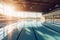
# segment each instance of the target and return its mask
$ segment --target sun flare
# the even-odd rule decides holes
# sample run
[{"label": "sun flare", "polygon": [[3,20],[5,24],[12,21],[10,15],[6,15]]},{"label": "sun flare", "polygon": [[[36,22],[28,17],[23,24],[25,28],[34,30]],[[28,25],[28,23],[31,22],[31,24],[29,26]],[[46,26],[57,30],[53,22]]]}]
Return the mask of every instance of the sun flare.
[{"label": "sun flare", "polygon": [[13,5],[9,4],[4,4],[0,3],[0,13],[8,16],[18,17],[27,19],[28,18],[32,19],[32,18],[41,20],[41,22],[44,22],[45,21],[44,17],[43,17],[41,12],[33,12],[21,11],[17,11],[15,10]]}]

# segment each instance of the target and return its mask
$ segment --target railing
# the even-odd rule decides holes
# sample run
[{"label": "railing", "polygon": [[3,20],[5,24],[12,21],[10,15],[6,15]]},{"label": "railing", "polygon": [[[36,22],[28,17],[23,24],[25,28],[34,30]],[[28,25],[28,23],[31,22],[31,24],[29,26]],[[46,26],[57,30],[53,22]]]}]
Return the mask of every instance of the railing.
[{"label": "railing", "polygon": [[53,14],[55,15],[52,14],[50,15],[46,15],[45,17],[45,21],[51,23],[56,24],[60,24],[60,14],[55,14],[57,15]]}]

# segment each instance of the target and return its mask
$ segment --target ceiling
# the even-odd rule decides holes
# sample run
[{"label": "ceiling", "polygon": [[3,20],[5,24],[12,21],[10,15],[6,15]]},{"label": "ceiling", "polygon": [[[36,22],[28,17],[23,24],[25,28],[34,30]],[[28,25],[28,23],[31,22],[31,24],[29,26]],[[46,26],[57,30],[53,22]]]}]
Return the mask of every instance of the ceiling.
[{"label": "ceiling", "polygon": [[60,7],[60,0],[4,0],[4,2],[8,3],[12,3],[16,8],[16,10],[21,11],[19,10],[28,11],[41,12],[48,12]]}]

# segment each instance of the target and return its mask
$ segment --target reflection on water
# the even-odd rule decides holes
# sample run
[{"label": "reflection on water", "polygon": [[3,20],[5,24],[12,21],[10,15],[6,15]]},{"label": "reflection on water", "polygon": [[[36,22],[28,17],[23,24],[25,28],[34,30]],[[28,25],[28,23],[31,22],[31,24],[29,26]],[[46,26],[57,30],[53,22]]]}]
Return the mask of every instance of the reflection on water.
[{"label": "reflection on water", "polygon": [[[2,38],[2,40],[17,40],[17,38],[19,34],[20,33],[20,36],[19,37],[18,40],[36,40],[37,39],[37,40],[40,40],[41,39],[41,40],[59,40],[60,37],[60,34],[57,34],[49,30],[48,30],[46,28],[44,28],[44,26],[43,26],[41,21],[32,21],[32,22],[31,21],[20,21],[21,22],[13,23],[13,24],[10,24],[4,27],[5,29],[4,31],[5,33],[4,34],[5,34],[5,37],[3,37],[3,35],[2,36],[0,36],[0,38]],[[23,31],[21,32],[21,30]],[[1,31],[0,33],[2,33]],[[2,30],[3,30],[3,29]],[[23,30],[22,29],[23,29]],[[6,30],[6,31],[5,31]],[[20,32],[21,32],[21,33]],[[3,38],[2,38],[3,37]]]},{"label": "reflection on water", "polygon": [[39,31],[37,31],[38,34],[42,36],[45,40],[56,40],[55,37],[51,36],[52,35],[45,34]]}]

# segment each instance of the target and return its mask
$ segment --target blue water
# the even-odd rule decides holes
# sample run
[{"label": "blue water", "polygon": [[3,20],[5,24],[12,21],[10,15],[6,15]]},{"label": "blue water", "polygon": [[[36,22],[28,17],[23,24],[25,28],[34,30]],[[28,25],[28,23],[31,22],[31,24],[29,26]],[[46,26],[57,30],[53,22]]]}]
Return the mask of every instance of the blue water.
[{"label": "blue water", "polygon": [[[41,22],[36,22],[34,21],[34,22],[18,22],[18,23],[14,24],[14,26],[11,26],[11,27],[16,27],[16,29],[13,30],[10,34],[7,34],[7,32],[5,31],[6,34],[8,35],[5,36],[4,38],[2,33],[3,31],[0,32],[0,34],[2,34],[2,37],[0,36],[1,40],[60,40],[60,33],[59,33],[60,32],[59,30],[60,30],[60,27],[58,28],[58,26],[53,25],[49,23],[41,23]],[[50,29],[53,28],[53,29]],[[46,26],[46,25],[48,25]],[[58,30],[56,31],[56,30]],[[11,24],[10,24],[11,25]],[[8,25],[9,26],[9,25]],[[5,29],[6,30],[6,29]],[[21,30],[20,29],[21,29]],[[11,35],[10,35],[11,34]],[[3,37],[3,38],[2,38]]]}]

